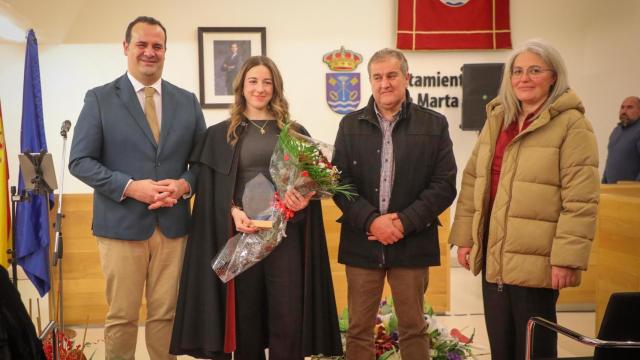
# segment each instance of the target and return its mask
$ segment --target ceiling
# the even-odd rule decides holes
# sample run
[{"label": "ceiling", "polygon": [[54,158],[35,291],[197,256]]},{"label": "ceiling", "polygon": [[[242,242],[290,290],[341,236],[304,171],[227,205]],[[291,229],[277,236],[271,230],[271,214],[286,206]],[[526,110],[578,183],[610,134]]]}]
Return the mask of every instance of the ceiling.
[{"label": "ceiling", "polygon": [[[13,20],[15,24],[24,29],[33,28],[36,32],[40,43],[55,44],[66,42],[69,32],[77,21],[78,16],[89,1],[85,0],[64,0],[60,1],[34,0],[0,0],[0,13]],[[0,40],[6,43],[8,40]]]},{"label": "ceiling", "polygon": [[[111,43],[123,41],[124,30],[129,22],[138,15],[147,15],[162,19],[166,26],[176,30],[171,32],[171,39],[193,40],[195,31],[189,27],[187,31],[174,26],[177,22],[192,21],[194,16],[208,16],[197,9],[206,9],[215,6],[215,0],[189,0],[185,2],[173,0],[112,0],[106,1],[84,0],[0,0],[0,15],[4,14],[13,20],[17,25],[26,30],[31,28],[35,30],[39,43],[47,45],[64,44]],[[9,41],[0,39],[1,44]]]}]

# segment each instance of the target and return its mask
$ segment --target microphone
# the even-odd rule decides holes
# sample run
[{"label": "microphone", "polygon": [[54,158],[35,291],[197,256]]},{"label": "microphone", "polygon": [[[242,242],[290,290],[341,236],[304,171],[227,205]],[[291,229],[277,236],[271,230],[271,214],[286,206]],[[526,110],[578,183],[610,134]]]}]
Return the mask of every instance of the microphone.
[{"label": "microphone", "polygon": [[67,133],[70,129],[71,125],[71,122],[68,120],[64,120],[61,126],[60,135],[66,138],[67,137]]}]

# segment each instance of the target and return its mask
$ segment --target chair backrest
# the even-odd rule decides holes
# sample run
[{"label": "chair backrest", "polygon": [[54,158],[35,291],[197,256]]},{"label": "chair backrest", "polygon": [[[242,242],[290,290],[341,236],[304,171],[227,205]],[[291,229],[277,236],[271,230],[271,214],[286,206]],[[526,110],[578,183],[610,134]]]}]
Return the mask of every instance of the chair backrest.
[{"label": "chair backrest", "polygon": [[[599,331],[598,338],[602,340],[631,341],[640,341],[640,292],[629,292],[627,293],[615,293],[611,295]],[[640,359],[640,349],[613,349],[597,348],[594,353],[594,359]]]}]

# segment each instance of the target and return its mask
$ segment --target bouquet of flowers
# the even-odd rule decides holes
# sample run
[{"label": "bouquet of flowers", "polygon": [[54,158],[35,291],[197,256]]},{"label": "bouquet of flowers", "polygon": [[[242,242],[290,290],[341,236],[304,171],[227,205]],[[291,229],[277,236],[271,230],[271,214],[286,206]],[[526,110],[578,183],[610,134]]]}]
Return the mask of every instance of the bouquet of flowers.
[{"label": "bouquet of flowers", "polygon": [[461,360],[469,358],[475,358],[472,352],[471,346],[475,333],[475,328],[469,337],[465,336],[459,329],[455,328],[450,330],[439,324],[436,316],[430,305],[425,305],[425,317],[428,324],[429,324],[428,333],[431,343],[431,358],[435,360]]},{"label": "bouquet of flowers", "polygon": [[350,198],[354,195],[352,186],[339,184],[340,173],[339,169],[332,165],[328,159],[332,157],[333,146],[303,135],[294,136],[289,133],[287,124],[282,130],[272,156],[270,166],[270,173],[281,197],[291,186],[304,195],[315,190],[314,199],[330,197],[337,193]]},{"label": "bouquet of flowers", "polygon": [[[313,199],[331,197],[337,192],[351,198],[354,194],[350,185],[339,184],[340,171],[328,161],[334,148],[330,145],[299,134],[292,135],[289,131],[290,122],[281,131],[270,162],[270,174],[275,187],[261,173],[246,184],[243,199],[246,214],[252,219],[270,222],[270,226],[256,233],[239,233],[232,237],[212,261],[212,268],[221,280],[226,283],[267,256],[280,242],[285,235],[287,221],[296,214],[286,206],[283,200],[287,191],[292,188],[304,195],[315,192]],[[269,194],[265,203],[265,194]]]}]

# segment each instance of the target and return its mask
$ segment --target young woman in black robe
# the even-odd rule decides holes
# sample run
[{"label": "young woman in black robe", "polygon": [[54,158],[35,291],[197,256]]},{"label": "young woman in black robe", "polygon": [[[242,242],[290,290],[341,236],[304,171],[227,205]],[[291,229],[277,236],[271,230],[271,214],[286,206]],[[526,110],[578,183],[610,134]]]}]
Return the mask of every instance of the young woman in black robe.
[{"label": "young woman in black robe", "polygon": [[[245,184],[260,172],[269,179],[269,161],[279,133],[288,118],[288,104],[283,95],[282,78],[275,64],[267,57],[255,56],[246,61],[234,83],[235,101],[231,109],[231,119],[210,127],[193,152],[190,161],[200,167],[192,224],[185,255],[170,351],[173,355],[185,354],[201,358],[230,359],[233,351],[236,360],[265,359],[265,348],[269,348],[269,360],[300,359],[313,354],[338,355],[342,353],[335,302],[320,203],[293,190],[288,191],[283,202],[297,213],[287,226],[286,236],[270,255],[226,284],[222,283],[211,268],[211,260],[236,232],[252,233],[259,230],[250,224],[241,204]],[[307,135],[305,128],[296,126],[295,131]]]}]

